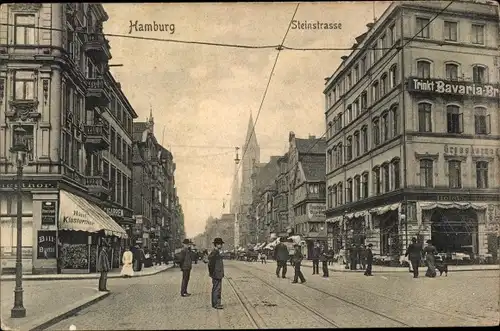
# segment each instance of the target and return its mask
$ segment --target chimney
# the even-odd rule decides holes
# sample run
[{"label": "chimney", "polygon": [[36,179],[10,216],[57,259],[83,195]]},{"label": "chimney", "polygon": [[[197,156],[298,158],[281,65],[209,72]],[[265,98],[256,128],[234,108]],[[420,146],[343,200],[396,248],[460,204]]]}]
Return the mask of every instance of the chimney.
[{"label": "chimney", "polygon": [[371,29],[374,25],[374,23],[369,23],[365,25],[367,26],[366,27],[369,29]]},{"label": "chimney", "polygon": [[345,55],[341,57],[342,61],[344,61],[349,57]]},{"label": "chimney", "polygon": [[289,142],[291,142],[295,137],[295,135],[293,131],[290,131],[289,136]]}]

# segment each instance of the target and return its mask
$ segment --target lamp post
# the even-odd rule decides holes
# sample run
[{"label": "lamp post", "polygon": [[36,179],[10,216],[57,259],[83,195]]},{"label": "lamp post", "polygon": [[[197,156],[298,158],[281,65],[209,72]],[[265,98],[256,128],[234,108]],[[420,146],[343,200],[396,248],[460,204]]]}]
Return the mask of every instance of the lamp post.
[{"label": "lamp post", "polygon": [[16,253],[16,282],[14,292],[14,306],[11,310],[11,318],[22,318],[26,316],[26,310],[23,305],[22,271],[22,188],[23,166],[26,159],[27,149],[25,142],[25,135],[26,131],[21,127],[17,127],[14,131],[14,135],[17,139],[10,151],[15,159],[17,168],[17,238]]},{"label": "lamp post", "polygon": [[[236,252],[236,250],[240,244],[239,239],[239,227],[238,212],[240,207],[240,203],[238,203],[237,206],[234,211],[234,215],[235,219],[234,224],[234,246]],[[239,149],[239,147],[235,147],[235,160],[234,158],[235,166],[235,176],[234,181],[237,181],[237,171],[240,160],[238,153]],[[234,200],[238,197],[233,197]]]}]

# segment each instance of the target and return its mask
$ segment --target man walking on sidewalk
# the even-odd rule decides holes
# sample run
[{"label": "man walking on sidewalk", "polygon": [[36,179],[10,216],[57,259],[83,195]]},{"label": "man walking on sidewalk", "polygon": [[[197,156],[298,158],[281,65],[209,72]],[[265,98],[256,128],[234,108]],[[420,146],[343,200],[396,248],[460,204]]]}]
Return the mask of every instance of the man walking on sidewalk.
[{"label": "man walking on sidewalk", "polygon": [[321,248],[320,256],[320,260],[322,264],[323,277],[327,278],[328,276],[329,278],[328,261],[328,252],[324,245]]},{"label": "man walking on sidewalk", "polygon": [[413,272],[414,278],[418,278],[419,274],[419,270],[417,269],[419,268],[422,257],[422,246],[418,244],[417,243],[417,238],[413,237],[411,240],[412,242],[408,247],[406,253],[405,252],[405,257],[409,256],[409,259],[411,263],[411,268],[413,268]]},{"label": "man walking on sidewalk", "polygon": [[373,276],[372,273],[373,255],[372,251],[372,247],[373,245],[371,243],[367,245],[366,252],[366,261],[367,265],[366,266],[366,270],[364,274],[366,276]]},{"label": "man walking on sidewalk", "polygon": [[220,252],[224,243],[221,238],[215,238],[213,243],[215,247],[210,254],[208,258],[208,263],[209,275],[212,279],[212,285],[211,299],[212,307],[216,309],[223,309],[221,302],[221,298],[222,280],[224,277],[224,271],[223,260],[222,256]]},{"label": "man walking on sidewalk", "polygon": [[301,271],[301,264],[303,257],[301,250],[301,246],[298,244],[294,245],[295,251],[293,256],[293,260],[294,270],[295,271],[294,276],[292,283],[298,283],[298,279],[300,278],[301,283],[307,282],[306,281]]},{"label": "man walking on sidewalk", "polygon": [[281,238],[279,243],[278,244],[275,248],[275,259],[277,262],[276,275],[279,279],[280,275],[280,270],[282,270],[281,274],[282,278],[286,278],[287,266],[287,262],[289,258],[289,253],[288,249],[284,243],[283,242],[287,239]]},{"label": "man walking on sidewalk", "polygon": [[317,242],[315,242],[314,246],[311,253],[311,256],[313,264],[313,275],[318,274],[319,274],[319,266],[320,250],[319,243]]},{"label": "man walking on sidewalk", "polygon": [[98,285],[98,290],[104,292],[108,292],[107,285],[107,274],[110,268],[108,256],[107,251],[107,245],[105,242],[102,246],[97,265],[97,271],[100,272],[99,284]]},{"label": "man walking on sidewalk", "polygon": [[192,295],[187,292],[187,289],[190,277],[190,273],[192,268],[192,257],[190,245],[191,245],[191,241],[188,239],[184,239],[183,243],[184,247],[180,254],[179,265],[182,271],[181,295],[182,297],[186,297]]}]

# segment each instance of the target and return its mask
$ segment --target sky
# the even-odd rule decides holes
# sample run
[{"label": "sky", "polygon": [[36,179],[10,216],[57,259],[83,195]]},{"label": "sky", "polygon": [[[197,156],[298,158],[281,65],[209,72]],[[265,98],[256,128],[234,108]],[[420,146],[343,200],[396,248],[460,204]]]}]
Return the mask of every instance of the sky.
[{"label": "sky", "polygon": [[[234,147],[243,147],[250,114],[256,119],[266,86],[278,51],[274,49],[255,49],[231,48],[140,39],[141,37],[232,44],[259,45],[277,45],[281,43],[296,7],[295,3],[232,3],[142,4],[103,4],[110,18],[104,25],[104,33],[124,36],[109,36],[112,56],[110,63],[124,66],[110,68],[138,115],[137,121],[144,121],[152,108],[155,125],[154,133],[158,140],[173,153],[176,166],[176,185],[185,216],[185,227],[188,238],[204,232],[206,220],[209,216],[217,217],[228,211],[231,188],[234,177]],[[288,150],[288,135],[291,130],[299,137],[321,136],[326,129],[324,114],[324,78],[330,76],[341,62],[341,56],[348,55],[350,51],[316,51],[282,50],[255,128],[257,139],[261,149],[261,162],[268,162],[271,155],[282,155]],[[290,29],[284,44],[289,47],[306,48],[350,48],[355,42],[354,38],[367,31],[366,24],[382,14],[391,2],[363,2],[301,3],[295,16],[296,21],[307,22],[341,23],[341,29]],[[175,24],[175,31],[130,31],[131,22],[141,24]]]}]

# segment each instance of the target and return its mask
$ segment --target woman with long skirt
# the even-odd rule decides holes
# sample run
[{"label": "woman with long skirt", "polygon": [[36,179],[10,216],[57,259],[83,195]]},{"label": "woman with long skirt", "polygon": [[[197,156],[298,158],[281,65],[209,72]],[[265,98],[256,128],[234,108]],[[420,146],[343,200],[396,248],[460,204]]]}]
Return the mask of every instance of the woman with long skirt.
[{"label": "woman with long skirt", "polygon": [[438,253],[436,247],[432,245],[432,241],[431,240],[427,240],[427,245],[424,249],[425,259],[427,266],[427,270],[425,276],[431,278],[436,277],[435,259],[435,255]]},{"label": "woman with long skirt", "polygon": [[129,248],[130,247],[126,247],[126,251],[123,254],[122,258],[123,266],[121,272],[121,276],[126,277],[124,278],[131,277],[132,277],[134,273],[132,264],[133,260],[133,255]]}]

